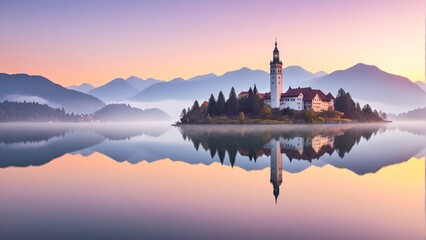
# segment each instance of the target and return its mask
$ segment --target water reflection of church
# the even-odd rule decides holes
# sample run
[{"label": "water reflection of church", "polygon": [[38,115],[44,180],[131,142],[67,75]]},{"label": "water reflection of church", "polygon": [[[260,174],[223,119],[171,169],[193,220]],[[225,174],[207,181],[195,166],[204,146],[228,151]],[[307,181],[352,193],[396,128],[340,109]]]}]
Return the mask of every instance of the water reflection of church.
[{"label": "water reflection of church", "polygon": [[331,154],[334,150],[334,136],[327,136],[317,135],[312,137],[305,137],[282,138],[276,139],[274,138],[264,146],[263,151],[264,155],[270,156],[270,181],[273,186],[273,192],[276,203],[278,198],[280,190],[280,186],[282,183],[282,154],[286,154],[289,159],[307,160],[312,161],[312,159],[318,159],[325,153]]}]

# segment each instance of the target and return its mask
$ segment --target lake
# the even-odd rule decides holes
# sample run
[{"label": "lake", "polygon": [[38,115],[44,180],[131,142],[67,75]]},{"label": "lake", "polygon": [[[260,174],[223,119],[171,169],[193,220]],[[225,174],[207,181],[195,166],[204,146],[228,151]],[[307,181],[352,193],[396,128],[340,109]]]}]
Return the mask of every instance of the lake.
[{"label": "lake", "polygon": [[425,239],[425,185],[426,125],[413,123],[397,124],[322,125],[224,126],[195,125],[175,127],[165,124],[66,123],[8,124],[0,124],[0,227],[1,239],[89,239],[97,238],[112,239],[372,239]]}]

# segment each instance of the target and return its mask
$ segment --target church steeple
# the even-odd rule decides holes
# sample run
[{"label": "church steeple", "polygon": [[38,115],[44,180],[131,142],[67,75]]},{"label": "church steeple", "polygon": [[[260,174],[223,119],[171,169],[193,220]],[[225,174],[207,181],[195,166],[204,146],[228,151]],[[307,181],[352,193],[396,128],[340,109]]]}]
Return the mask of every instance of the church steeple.
[{"label": "church steeple", "polygon": [[270,60],[270,87],[271,91],[270,94],[271,98],[270,105],[273,108],[280,108],[281,102],[280,102],[282,90],[282,63],[280,60],[279,55],[279,51],[277,45],[277,41],[275,38],[275,47],[273,53],[273,58],[271,62]]},{"label": "church steeple", "polygon": [[272,63],[280,63],[282,64],[279,58],[279,51],[277,45],[277,39],[275,39],[275,47],[273,53],[273,59]]}]

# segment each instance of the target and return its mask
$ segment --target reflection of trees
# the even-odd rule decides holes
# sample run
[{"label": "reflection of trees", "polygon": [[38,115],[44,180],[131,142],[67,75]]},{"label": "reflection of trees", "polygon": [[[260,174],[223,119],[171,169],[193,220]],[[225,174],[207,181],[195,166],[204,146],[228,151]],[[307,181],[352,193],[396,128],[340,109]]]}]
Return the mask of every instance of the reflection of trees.
[{"label": "reflection of trees", "polygon": [[195,149],[198,150],[201,144],[206,151],[209,151],[212,158],[217,154],[222,164],[227,153],[230,160],[232,167],[235,163],[236,157],[238,152],[249,157],[250,160],[255,159],[263,154],[262,150],[265,144],[272,138],[269,132],[251,131],[247,131],[244,129],[239,129],[242,131],[235,131],[226,127],[222,130],[218,129],[203,129],[202,126],[189,126],[185,125],[180,127],[181,132],[184,139],[188,139],[193,142]]},{"label": "reflection of trees", "polygon": [[377,133],[380,129],[376,127],[366,127],[364,128],[353,128],[346,130],[343,134],[336,136],[335,135],[335,140],[334,147],[338,154],[340,158],[344,158],[345,154],[349,153],[354,145],[359,143],[362,138],[363,138],[368,141],[371,137],[372,135]]},{"label": "reflection of trees", "polygon": [[[368,141],[372,135],[377,133],[383,125],[364,126],[360,127],[351,125],[335,126],[317,126],[302,128],[291,129],[287,128],[282,129],[278,128],[274,128],[249,126],[216,126],[194,125],[186,125],[179,127],[184,139],[188,139],[194,144],[194,148],[198,150],[200,145],[207,151],[209,151],[212,158],[217,154],[222,164],[227,153],[232,166],[234,165],[237,153],[243,156],[247,156],[251,160],[263,155],[270,156],[270,150],[266,144],[273,139],[284,141],[296,138],[303,138],[304,142],[303,151],[299,152],[295,151],[291,151],[282,147],[281,152],[287,155],[289,159],[309,160],[318,159],[325,153],[332,154],[335,150],[341,158],[351,151],[354,145],[359,143],[362,138]],[[323,138],[333,139],[332,144],[321,146],[318,151],[314,151],[312,140],[319,136]]]}]

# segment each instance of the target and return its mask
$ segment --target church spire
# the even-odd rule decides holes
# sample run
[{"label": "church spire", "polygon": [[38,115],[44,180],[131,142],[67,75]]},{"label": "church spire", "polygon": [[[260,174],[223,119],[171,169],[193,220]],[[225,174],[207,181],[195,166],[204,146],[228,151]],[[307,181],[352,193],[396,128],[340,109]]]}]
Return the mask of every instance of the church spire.
[{"label": "church spire", "polygon": [[272,62],[276,63],[280,63],[279,55],[279,51],[277,45],[277,39],[275,39],[275,47],[273,53],[273,58]]}]

